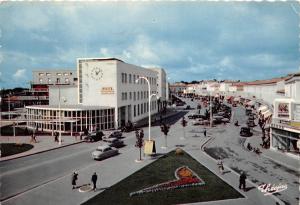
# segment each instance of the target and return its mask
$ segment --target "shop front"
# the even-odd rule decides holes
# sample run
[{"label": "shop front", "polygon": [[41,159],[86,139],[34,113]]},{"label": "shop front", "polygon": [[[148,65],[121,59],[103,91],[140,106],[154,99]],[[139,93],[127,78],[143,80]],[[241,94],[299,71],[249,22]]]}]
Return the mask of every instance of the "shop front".
[{"label": "shop front", "polygon": [[300,154],[299,149],[297,146],[297,143],[300,139],[300,130],[297,132],[296,130],[290,129],[286,127],[280,127],[282,126],[276,124],[272,124],[272,128],[271,137],[272,138],[271,143],[271,148],[280,151],[293,154],[298,155]]}]

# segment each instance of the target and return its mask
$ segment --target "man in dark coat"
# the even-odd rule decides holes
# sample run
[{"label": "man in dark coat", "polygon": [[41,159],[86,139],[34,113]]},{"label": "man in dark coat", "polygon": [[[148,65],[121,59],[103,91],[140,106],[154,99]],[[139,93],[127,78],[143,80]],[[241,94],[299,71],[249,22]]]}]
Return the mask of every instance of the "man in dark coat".
[{"label": "man in dark coat", "polygon": [[76,187],[76,182],[78,179],[78,173],[76,172],[75,171],[72,175],[72,187],[73,185],[72,189],[75,189]]},{"label": "man in dark coat", "polygon": [[98,178],[96,172],[94,172],[94,174],[92,176],[91,180],[93,184],[93,190],[96,191],[96,187],[97,179]]},{"label": "man in dark coat", "polygon": [[203,131],[204,135],[205,138],[207,134],[207,133],[206,129],[204,129],[204,133]]},{"label": "man in dark coat", "polygon": [[241,176],[240,174],[239,183],[239,189],[241,189],[242,188],[245,192],[246,184],[246,177],[247,179],[245,172],[242,172]]}]

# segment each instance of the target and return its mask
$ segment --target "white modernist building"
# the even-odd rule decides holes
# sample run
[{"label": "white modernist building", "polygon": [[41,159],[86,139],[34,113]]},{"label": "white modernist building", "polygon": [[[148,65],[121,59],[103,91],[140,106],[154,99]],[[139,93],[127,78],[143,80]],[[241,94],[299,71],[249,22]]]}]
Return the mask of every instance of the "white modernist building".
[{"label": "white modernist building", "polygon": [[[126,63],[116,58],[79,58],[77,61],[77,72],[78,84],[67,86],[54,85],[49,87],[49,106],[28,106],[27,109],[32,121],[28,123],[31,128],[41,127],[45,130],[50,130],[55,131],[61,128],[55,123],[50,123],[38,122],[39,119],[51,119],[57,122],[60,116],[61,127],[63,132],[82,131],[82,129],[110,129],[117,128],[130,121],[135,122],[147,117],[150,109],[151,114],[157,113],[159,109],[165,106],[168,99],[168,91],[166,81],[166,74],[164,70],[160,68],[154,68],[148,69]],[[144,77],[148,79],[150,87],[151,103],[149,108],[148,103],[149,89],[147,81],[139,77]]]}]

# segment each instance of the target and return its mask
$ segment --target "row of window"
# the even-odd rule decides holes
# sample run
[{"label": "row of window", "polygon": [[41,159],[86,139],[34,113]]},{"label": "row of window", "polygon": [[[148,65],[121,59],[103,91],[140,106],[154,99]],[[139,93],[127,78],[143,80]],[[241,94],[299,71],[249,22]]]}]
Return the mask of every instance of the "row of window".
[{"label": "row of window", "polygon": [[[53,83],[51,78],[48,78],[47,81],[48,85],[49,84]],[[65,78],[64,81],[64,83],[69,83],[70,82],[69,78]],[[59,78],[57,78],[55,83],[61,83],[61,79]],[[39,78],[39,82],[42,83],[44,82],[44,79],[43,78]],[[74,78],[74,81],[77,81],[77,78]]]},{"label": "row of window", "polygon": [[[134,101],[139,100],[148,99],[149,94],[148,91],[140,91],[135,92],[129,92],[129,97],[127,92],[122,92],[121,95],[121,99],[124,100],[131,100],[133,99]],[[158,92],[152,91],[152,95],[153,93],[157,93]]]},{"label": "row of window", "polygon": [[[149,110],[149,104],[147,103],[140,103],[142,104],[134,105],[134,117],[141,115],[148,112]],[[156,103],[157,102],[153,101],[150,106],[151,106],[151,111],[155,110],[156,108]]]},{"label": "row of window", "polygon": [[[64,75],[65,76],[72,75],[72,71],[71,73],[66,72],[64,73],[56,73],[57,76],[61,76]],[[45,76],[43,75],[50,76],[54,73],[39,73],[39,76]]]},{"label": "row of window", "polygon": [[[140,79],[138,78],[141,76],[137,75],[134,75],[125,73],[121,73],[121,82],[123,83],[127,83],[132,84],[130,83],[136,84],[146,84],[146,80],[144,79]],[[147,77],[148,80],[151,85],[155,85],[156,83],[156,78],[151,77]],[[136,83],[136,79],[139,79],[138,83]]]}]

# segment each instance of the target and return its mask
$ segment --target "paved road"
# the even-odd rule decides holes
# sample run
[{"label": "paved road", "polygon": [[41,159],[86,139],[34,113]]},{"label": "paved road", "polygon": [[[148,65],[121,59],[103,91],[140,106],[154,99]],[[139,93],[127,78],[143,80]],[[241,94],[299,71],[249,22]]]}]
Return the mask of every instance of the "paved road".
[{"label": "paved road", "polygon": [[[0,165],[0,176],[3,189],[1,189],[1,201],[24,192],[40,186],[46,183],[53,181],[70,174],[75,170],[78,170],[85,167],[92,166],[98,163],[91,158],[91,154],[101,142],[96,143],[82,143],[46,152],[36,155],[29,156],[13,160],[1,162]],[[128,151],[130,149],[135,149],[135,136],[133,131],[129,133],[123,133],[124,141],[127,146],[120,149],[120,153]],[[176,116],[166,120],[166,122],[172,124],[179,120],[186,112],[182,112],[177,115]],[[156,126],[152,130],[153,136],[161,136],[160,128]],[[112,159],[106,159],[107,162]]]},{"label": "paved road", "polygon": [[[76,192],[72,192],[70,188],[70,175],[75,169],[80,171],[79,183],[85,183],[93,171],[100,170],[101,174],[101,183],[102,187],[110,186],[144,166],[152,162],[146,159],[144,163],[135,163],[134,159],[138,158],[139,152],[134,146],[135,140],[134,133],[126,133],[125,143],[129,145],[120,150],[121,155],[98,162],[90,158],[91,151],[94,150],[98,143],[92,144],[84,144],[76,145],[37,155],[7,162],[1,164],[2,187],[9,186],[8,190],[3,192],[1,198],[5,198],[25,189],[32,189],[24,194],[18,196],[6,201],[2,204],[39,204],[52,198],[51,204],[79,204],[98,193],[88,193],[84,194]],[[279,196],[288,203],[292,204],[296,204],[295,194],[298,190],[292,180],[298,179],[293,174],[283,168],[275,167],[270,164],[265,164],[265,159],[260,159],[253,153],[247,152],[242,146],[242,141],[238,134],[238,128],[231,124],[227,125],[221,125],[215,128],[208,129],[208,135],[215,137],[208,146],[213,152],[224,157],[224,164],[232,168],[238,172],[241,170],[247,170],[248,178],[258,184],[266,179],[269,182],[278,183],[277,176],[288,181],[288,191],[281,192]],[[195,156],[196,159],[211,169],[216,168],[215,162],[201,154],[200,146],[207,138],[203,138],[203,128],[200,126],[192,126],[191,123],[185,128],[187,138],[184,140],[179,139],[183,134],[183,130],[179,120],[181,116],[171,120],[173,124],[169,133],[168,141],[169,149],[171,149],[175,146],[181,145],[188,152]],[[264,198],[263,195],[255,189],[247,193],[248,197],[242,204],[263,204],[257,203],[256,198]],[[152,136],[155,136],[157,144],[157,151],[164,152],[160,148],[164,143],[159,126],[154,126],[151,130]],[[246,122],[245,121],[243,108],[234,108],[233,121],[238,118],[240,123]],[[229,177],[231,181],[232,186],[236,186],[236,182],[239,178],[234,173],[223,176],[223,178]],[[44,186],[42,184],[52,179],[57,179]],[[189,102],[188,104],[196,107],[196,102]],[[144,129],[146,139],[148,133],[147,128]],[[33,189],[37,185],[40,185],[38,189]],[[266,167],[266,168],[261,171],[260,167]],[[264,197],[268,201],[270,197]],[[266,204],[276,204],[274,202]],[[190,113],[195,112],[193,109]]]}]

